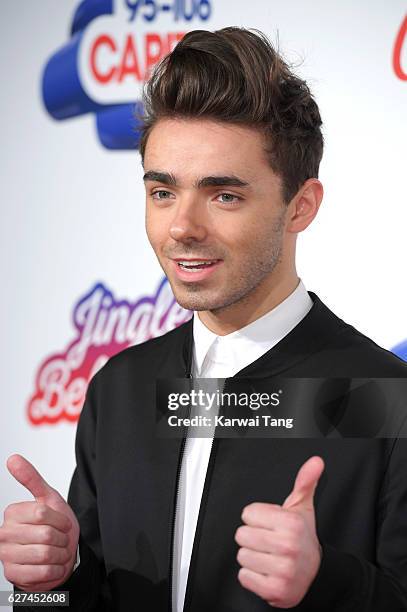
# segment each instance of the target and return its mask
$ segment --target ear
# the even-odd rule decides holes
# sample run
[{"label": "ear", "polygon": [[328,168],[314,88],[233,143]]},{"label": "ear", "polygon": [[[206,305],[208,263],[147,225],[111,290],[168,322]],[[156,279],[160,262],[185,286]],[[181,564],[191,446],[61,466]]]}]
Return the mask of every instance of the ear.
[{"label": "ear", "polygon": [[317,214],[323,197],[323,185],[318,179],[314,178],[307,179],[288,205],[288,213],[287,217],[288,221],[287,227],[287,231],[294,233],[300,232],[307,228]]}]

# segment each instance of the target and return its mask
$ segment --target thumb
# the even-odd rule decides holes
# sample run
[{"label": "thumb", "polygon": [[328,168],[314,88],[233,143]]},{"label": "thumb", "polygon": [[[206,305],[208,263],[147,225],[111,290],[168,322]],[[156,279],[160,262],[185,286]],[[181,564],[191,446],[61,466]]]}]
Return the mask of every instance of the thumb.
[{"label": "thumb", "polygon": [[305,509],[313,509],[313,500],[316,487],[325,467],[323,459],[317,455],[310,458],[302,465],[297,474],[292,492],[289,495],[284,502],[283,508],[288,509],[295,507],[297,508],[301,507]]},{"label": "thumb", "polygon": [[18,454],[12,454],[7,460],[7,467],[11,475],[27,489],[29,490],[36,499],[41,501],[52,498],[59,497],[59,493],[49,485],[32,464],[22,456]]}]

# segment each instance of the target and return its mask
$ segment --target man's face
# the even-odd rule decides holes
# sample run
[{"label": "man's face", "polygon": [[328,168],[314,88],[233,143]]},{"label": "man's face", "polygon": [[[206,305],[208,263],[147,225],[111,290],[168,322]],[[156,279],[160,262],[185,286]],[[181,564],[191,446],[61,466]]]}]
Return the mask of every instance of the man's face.
[{"label": "man's face", "polygon": [[286,207],[281,198],[281,180],[271,169],[265,156],[262,135],[249,128],[199,119],[162,119],[154,126],[148,138],[144,159],[146,195],[146,232],[161,266],[168,279],[177,302],[186,309],[218,312],[233,304],[244,303],[253,298],[260,289],[271,288],[283,254],[285,230]]}]

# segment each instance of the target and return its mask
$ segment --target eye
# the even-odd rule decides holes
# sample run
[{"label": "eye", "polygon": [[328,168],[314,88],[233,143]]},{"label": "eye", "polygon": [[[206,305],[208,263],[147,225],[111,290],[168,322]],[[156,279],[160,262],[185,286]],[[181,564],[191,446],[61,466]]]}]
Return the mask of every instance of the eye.
[{"label": "eye", "polygon": [[221,198],[226,197],[226,199],[220,201],[220,203],[228,205],[233,205],[231,206],[238,204],[242,199],[242,198],[233,194],[227,193],[221,193],[223,194],[219,194],[218,198]]},{"label": "eye", "polygon": [[169,191],[160,189],[153,192],[151,192],[152,199],[158,200],[159,201],[167,199],[172,195]]}]

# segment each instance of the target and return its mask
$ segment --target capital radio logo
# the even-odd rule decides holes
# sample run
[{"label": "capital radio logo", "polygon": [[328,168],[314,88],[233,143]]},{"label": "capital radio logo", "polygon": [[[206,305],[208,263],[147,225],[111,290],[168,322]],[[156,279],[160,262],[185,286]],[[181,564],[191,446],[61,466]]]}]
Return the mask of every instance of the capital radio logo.
[{"label": "capital radio logo", "polygon": [[31,425],[54,424],[60,421],[77,422],[82,408],[89,380],[112,356],[128,347],[161,335],[177,327],[191,318],[192,312],[184,309],[176,302],[166,277],[163,278],[155,295],[142,297],[133,303],[123,300],[117,300],[109,289],[102,283],[97,283],[74,305],[72,319],[75,332],[74,338],[66,348],[50,356],[39,366],[35,381],[35,387],[27,405],[27,416]]},{"label": "capital radio logo", "polygon": [[170,2],[155,0],[83,0],[78,6],[73,16],[69,41],[51,56],[45,66],[42,78],[42,96],[46,110],[55,120],[65,120],[89,113],[95,113],[97,133],[101,144],[108,149],[132,150],[138,147],[139,139],[140,117],[142,113],[141,97],[143,85],[155,64],[172,50],[188,29],[203,27],[203,22],[207,22],[212,13],[212,0],[174,0]]}]

